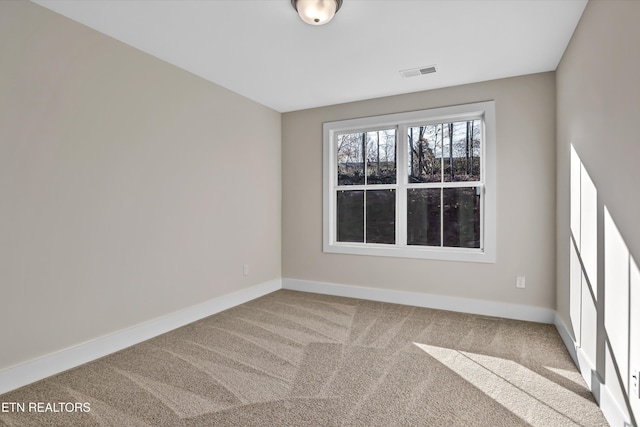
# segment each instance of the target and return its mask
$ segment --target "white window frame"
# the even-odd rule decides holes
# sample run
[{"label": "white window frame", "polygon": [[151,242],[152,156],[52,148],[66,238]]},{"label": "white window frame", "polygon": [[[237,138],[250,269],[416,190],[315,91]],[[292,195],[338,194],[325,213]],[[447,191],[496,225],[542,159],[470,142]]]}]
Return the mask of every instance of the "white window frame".
[{"label": "white window frame", "polygon": [[[483,102],[401,113],[323,123],[323,252],[331,253],[381,256],[471,262],[496,263],[496,158],[495,115],[495,101]],[[408,127],[434,123],[445,123],[478,119],[482,121],[481,172],[480,186],[483,190],[481,201],[481,248],[457,248],[407,245],[406,191],[409,187],[407,170],[408,158]],[[396,184],[385,184],[381,188],[394,188],[396,192],[396,244],[384,244],[341,242],[336,241],[337,232],[336,201],[335,194],[337,186],[337,137],[340,133],[372,130],[377,129],[396,128],[396,165],[397,175]],[[469,187],[470,183],[460,182],[458,183],[446,183],[448,187]],[[475,181],[472,186],[479,185]]]}]

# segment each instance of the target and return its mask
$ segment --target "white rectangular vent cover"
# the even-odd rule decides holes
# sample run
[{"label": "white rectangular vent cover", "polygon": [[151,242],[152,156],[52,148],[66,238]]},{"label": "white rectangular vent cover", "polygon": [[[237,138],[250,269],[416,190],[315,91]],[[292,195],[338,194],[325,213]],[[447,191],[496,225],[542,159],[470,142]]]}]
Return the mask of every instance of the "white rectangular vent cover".
[{"label": "white rectangular vent cover", "polygon": [[410,69],[400,71],[400,74],[405,78],[420,76],[422,75],[434,73],[437,71],[435,65],[429,65],[431,66],[427,66]]}]

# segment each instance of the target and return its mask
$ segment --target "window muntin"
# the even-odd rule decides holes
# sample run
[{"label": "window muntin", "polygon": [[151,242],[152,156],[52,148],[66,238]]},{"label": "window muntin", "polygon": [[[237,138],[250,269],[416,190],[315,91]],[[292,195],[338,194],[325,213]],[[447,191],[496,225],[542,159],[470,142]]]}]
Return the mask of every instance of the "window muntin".
[{"label": "window muntin", "polygon": [[482,121],[478,119],[445,123],[429,124],[409,127],[407,137],[409,158],[408,169],[409,183],[446,182],[480,181]]},{"label": "window muntin", "polygon": [[324,213],[324,251],[328,252],[485,262],[495,262],[495,114],[493,101],[459,106],[328,123],[324,125],[325,148]]},{"label": "window muntin", "polygon": [[336,157],[337,161],[337,186],[353,185],[395,184],[397,179],[396,162],[396,128],[358,132],[341,133],[337,135]]}]

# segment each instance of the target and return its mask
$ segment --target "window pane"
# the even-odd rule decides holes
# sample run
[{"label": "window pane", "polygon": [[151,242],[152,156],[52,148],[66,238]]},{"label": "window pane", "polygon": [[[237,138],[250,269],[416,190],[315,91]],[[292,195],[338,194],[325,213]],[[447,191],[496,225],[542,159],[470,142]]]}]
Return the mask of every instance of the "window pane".
[{"label": "window pane", "polygon": [[371,190],[366,192],[366,224],[366,239],[367,243],[376,243],[395,244],[395,214],[396,209],[395,194],[395,190]]},{"label": "window pane", "polygon": [[407,192],[407,245],[441,246],[441,214],[440,203],[441,189],[408,189]]},{"label": "window pane", "polygon": [[447,188],[443,189],[443,246],[448,247],[480,248],[480,187],[466,187],[464,188]]},{"label": "window pane", "polygon": [[342,242],[364,242],[364,191],[337,191],[337,241]]},{"label": "window pane", "polygon": [[375,131],[367,132],[366,136],[367,144],[366,148],[367,156],[367,184],[396,184],[396,140],[395,129],[389,129],[387,130]]},{"label": "window pane", "polygon": [[364,166],[364,145],[366,134],[362,133],[354,133],[350,134],[344,134],[338,135],[337,165],[338,181],[338,185],[360,185],[365,183]]},{"label": "window pane", "polygon": [[409,183],[441,182],[442,178],[442,125],[436,124],[409,128],[408,143],[408,153]]},{"label": "window pane", "polygon": [[481,124],[480,120],[467,121],[450,123],[445,124],[443,130],[444,172],[444,182],[480,181],[481,129]]}]

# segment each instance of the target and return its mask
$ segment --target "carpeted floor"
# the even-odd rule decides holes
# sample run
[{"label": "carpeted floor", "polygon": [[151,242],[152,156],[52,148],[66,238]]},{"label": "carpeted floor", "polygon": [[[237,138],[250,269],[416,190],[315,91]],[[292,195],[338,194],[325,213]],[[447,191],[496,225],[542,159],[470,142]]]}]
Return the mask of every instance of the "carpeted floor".
[{"label": "carpeted floor", "polygon": [[[607,424],[552,325],[548,325],[292,291],[281,290],[64,373],[0,396],[0,402],[24,403],[26,409],[0,413],[0,426],[407,426],[606,426]],[[45,412],[47,402],[89,403],[90,411],[65,412],[64,405],[56,407],[63,412]],[[41,406],[29,412],[32,403],[42,402]]]}]

